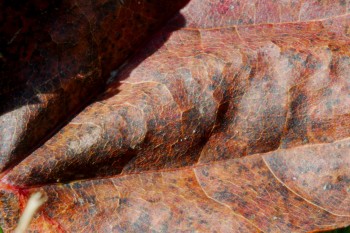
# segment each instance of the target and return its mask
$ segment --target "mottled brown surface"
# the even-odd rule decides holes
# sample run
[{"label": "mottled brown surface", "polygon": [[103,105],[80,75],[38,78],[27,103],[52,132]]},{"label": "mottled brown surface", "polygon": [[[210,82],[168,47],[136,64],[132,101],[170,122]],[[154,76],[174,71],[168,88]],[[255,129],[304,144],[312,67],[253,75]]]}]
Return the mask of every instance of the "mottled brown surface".
[{"label": "mottled brown surface", "polygon": [[[346,139],[333,144],[332,146],[324,145],[297,148],[290,153],[284,153],[282,156],[281,153],[277,152],[264,156],[265,161],[275,176],[289,188],[296,192],[306,199],[321,207],[331,213],[342,216],[349,215],[350,205],[350,157],[349,153],[350,145],[350,140]],[[308,155],[317,154],[317,156],[305,156],[304,154]]]},{"label": "mottled brown surface", "polygon": [[43,1],[0,1],[0,8],[0,115],[0,171],[2,171],[25,157],[28,153],[60,127],[84,106],[99,92],[103,90],[111,72],[125,62],[126,58],[137,49],[140,44],[160,25],[165,23],[187,1],[139,1],[135,0],[121,1],[110,0],[90,1],[81,0],[77,1],[66,0],[54,1]]},{"label": "mottled brown surface", "polygon": [[[31,231],[107,232],[305,232],[326,230],[350,225],[350,39],[349,1],[319,1],[315,0],[295,1],[241,1],[237,0],[211,1],[192,0],[130,60],[119,69],[117,75],[107,86],[107,90],[40,147],[7,172],[2,174],[0,204],[5,210],[0,222],[6,229],[12,229],[30,193],[40,190],[48,194],[49,200],[32,225]],[[115,54],[110,55],[101,53],[101,61],[116,62]],[[4,113],[3,119],[14,120]],[[110,27],[109,20],[102,28]],[[4,165],[10,160],[4,156]]]}]

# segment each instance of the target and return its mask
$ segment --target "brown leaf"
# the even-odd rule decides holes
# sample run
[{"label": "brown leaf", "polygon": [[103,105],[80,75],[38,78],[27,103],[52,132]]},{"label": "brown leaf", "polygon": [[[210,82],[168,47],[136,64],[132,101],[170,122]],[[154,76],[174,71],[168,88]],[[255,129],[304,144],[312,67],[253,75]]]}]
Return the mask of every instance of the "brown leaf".
[{"label": "brown leaf", "polygon": [[[117,77],[108,85],[107,90],[39,148],[2,176],[0,199],[0,209],[4,209],[0,224],[9,230],[13,229],[30,194],[39,191],[46,193],[49,199],[41,213],[33,223],[31,230],[47,231],[122,232],[185,232],[189,231],[210,232],[306,232],[339,228],[350,224],[350,84],[349,80],[350,54],[348,2],[344,1],[263,1],[207,1],[193,0],[159,32],[155,33],[146,46],[120,68]],[[100,55],[109,62],[117,58]],[[107,70],[121,64],[113,63]],[[10,160],[4,156],[4,165]]]},{"label": "brown leaf", "polygon": [[[300,232],[329,229],[348,225],[350,220],[349,195],[343,187],[349,187],[349,179],[333,180],[336,163],[342,165],[335,173],[350,177],[349,167],[350,160],[348,155],[350,140],[344,140],[339,142],[306,146],[263,154],[258,154],[239,159],[230,160],[180,169],[128,175],[119,177],[86,181],[78,181],[62,185],[52,185],[25,190],[29,193],[23,193],[19,190],[4,190],[1,195],[1,209],[7,209],[5,226],[10,228],[19,216],[13,211],[28,194],[39,190],[46,193],[49,199],[40,219],[33,226],[33,230],[42,225],[49,226],[54,233],[57,229],[70,232],[81,231],[97,232],[126,231],[148,231],[153,230],[157,232],[177,231],[226,232]],[[315,157],[326,158],[326,162],[334,169],[321,169],[324,164],[310,163]],[[298,174],[286,181],[275,169],[281,169]],[[303,196],[308,187],[315,191]],[[14,202],[9,205],[6,200]],[[320,200],[317,194],[322,194]],[[329,185],[329,178],[333,183]]]},{"label": "brown leaf", "polygon": [[149,37],[152,32],[174,14],[187,1],[139,1],[135,0],[125,1],[104,0],[96,1],[75,0],[49,1],[31,1],[21,4],[16,1],[1,1],[1,8],[0,29],[1,33],[0,44],[1,61],[0,99],[0,172],[22,159],[33,149],[45,140],[91,100],[95,95],[103,89],[111,71],[121,65],[145,38]]}]

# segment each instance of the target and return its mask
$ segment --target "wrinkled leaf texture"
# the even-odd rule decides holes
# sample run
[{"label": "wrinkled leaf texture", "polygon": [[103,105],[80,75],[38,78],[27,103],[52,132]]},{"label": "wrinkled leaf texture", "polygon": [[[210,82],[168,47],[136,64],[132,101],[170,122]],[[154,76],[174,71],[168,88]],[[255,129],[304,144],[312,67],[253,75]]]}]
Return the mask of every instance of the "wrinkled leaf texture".
[{"label": "wrinkled leaf texture", "polygon": [[[14,22],[1,27],[1,39],[7,43],[1,50],[2,74],[1,93],[3,105],[0,120],[0,167],[2,171],[0,187],[0,225],[7,231],[13,230],[30,194],[37,191],[45,193],[49,199],[32,224],[30,230],[42,232],[298,232],[322,231],[350,225],[350,26],[350,0],[265,0],[226,0],[220,1],[192,0],[174,16],[185,2],[177,1],[59,1],[55,4],[33,1],[19,8],[2,1],[2,22]],[[164,26],[154,33],[158,25]]]}]

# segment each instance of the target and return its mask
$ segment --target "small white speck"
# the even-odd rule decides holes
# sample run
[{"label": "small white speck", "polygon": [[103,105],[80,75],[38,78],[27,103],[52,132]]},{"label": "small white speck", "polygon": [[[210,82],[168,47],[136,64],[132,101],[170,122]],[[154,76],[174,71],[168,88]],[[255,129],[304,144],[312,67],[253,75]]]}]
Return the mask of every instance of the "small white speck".
[{"label": "small white speck", "polygon": [[196,133],[196,130],[193,130],[193,133]]},{"label": "small white speck", "polygon": [[294,177],[291,179],[295,180],[298,178]]},{"label": "small white speck", "polygon": [[81,205],[84,204],[84,200],[82,198],[78,198],[78,201]]},{"label": "small white speck", "polygon": [[234,5],[230,5],[230,10],[233,10],[235,8]]}]

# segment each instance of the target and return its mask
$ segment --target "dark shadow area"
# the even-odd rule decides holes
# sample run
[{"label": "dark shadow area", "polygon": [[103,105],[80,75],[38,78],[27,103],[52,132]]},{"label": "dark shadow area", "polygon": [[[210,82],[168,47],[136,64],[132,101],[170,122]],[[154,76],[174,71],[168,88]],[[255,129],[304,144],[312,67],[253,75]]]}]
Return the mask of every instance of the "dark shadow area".
[{"label": "dark shadow area", "polygon": [[115,70],[111,72],[111,76],[106,87],[106,92],[99,96],[95,101],[101,101],[113,97],[119,93],[119,89],[118,89],[121,84],[121,82],[129,77],[131,72],[137,67],[145,60],[161,48],[169,38],[173,32],[178,30],[185,26],[186,22],[184,16],[179,13],[165,25],[162,29],[155,33],[150,37],[146,40],[147,42],[141,45],[138,50],[134,53],[135,55],[128,58],[125,63]]},{"label": "dark shadow area", "polygon": [[[91,179],[110,177],[110,176],[117,175],[121,173],[125,165],[129,163],[133,158],[137,156],[138,151],[130,148],[130,149],[118,157],[110,160],[104,160],[95,162],[93,167],[88,165],[92,162],[88,162],[82,166],[77,167],[75,164],[72,164],[59,173],[57,176],[60,177],[59,180],[60,183],[67,183],[78,180]],[[56,183],[57,181],[54,175],[50,180],[46,180],[50,183]],[[69,171],[71,172],[64,172]]]},{"label": "dark shadow area", "polygon": [[322,231],[325,233],[350,233],[350,226],[344,228],[341,228],[336,230],[326,231]]},{"label": "dark shadow area", "polygon": [[[7,145],[5,140],[0,139],[5,147],[11,146],[10,154],[1,153],[1,161],[7,164],[0,164],[0,171],[4,167],[8,170],[44,143],[94,100],[98,95],[104,92],[111,70],[116,68],[139,51],[138,48],[142,47],[177,11],[187,4],[188,0],[173,2],[162,1],[158,2],[147,1],[151,8],[140,8],[137,0],[124,1],[95,1],[85,3],[89,6],[78,6],[70,1],[50,1],[36,0],[23,3],[19,1],[0,1],[0,61],[0,117],[5,114],[10,114],[3,118],[4,122],[0,126],[0,131],[12,133],[13,127],[10,118],[16,117],[26,125],[25,129],[16,129],[21,133],[13,136],[19,139],[17,145]],[[154,53],[167,40],[166,36],[158,41],[158,45],[149,49],[148,55]],[[132,16],[119,19],[120,11],[126,9],[124,13],[130,12],[130,8],[134,10]],[[184,24],[180,24],[169,28],[169,34]],[[45,106],[40,106],[42,98],[46,99]],[[95,20],[92,25],[88,14]],[[138,61],[140,62],[148,56],[145,56]]]},{"label": "dark shadow area", "polygon": [[[96,68],[100,68],[100,77],[93,77],[92,90],[96,93],[102,93],[112,70],[122,65],[130,57],[139,52],[138,48],[142,47],[154,34],[162,24],[162,18],[167,19],[166,14],[173,15],[179,6],[183,7],[187,4],[188,0],[179,1],[173,10],[165,9],[161,10],[162,5],[171,4],[163,3],[154,4],[159,12],[159,19],[155,19],[151,22],[146,22],[136,10],[133,14],[133,18],[117,20],[116,8],[123,8],[123,1],[109,1],[96,9],[96,21],[93,30],[89,20],[81,16],[81,9],[68,1],[44,1],[40,0],[23,2],[16,0],[12,1],[7,0],[0,2],[0,111],[1,115],[19,108],[24,105],[31,105],[41,103],[38,94],[46,94],[55,93],[63,88],[64,83],[71,82],[77,74],[89,73]],[[168,28],[170,33],[183,25],[184,17],[177,17],[177,24]],[[148,55],[161,46],[168,36],[164,34],[164,38],[157,40],[157,45],[147,51]],[[114,33],[104,34],[103,27],[108,27],[114,22],[117,29]],[[94,98],[90,90],[86,98]],[[82,100],[84,106],[92,100]],[[123,38],[123,32],[132,38]],[[141,32],[133,31],[138,28]],[[101,63],[97,60],[101,56]],[[139,62],[143,62],[141,56]],[[132,35],[128,30],[132,30]]]},{"label": "dark shadow area", "polygon": [[[0,82],[0,115],[18,108],[24,105],[28,105],[41,103],[34,90],[38,84],[42,84],[45,80],[51,78],[39,71],[45,63],[45,59],[38,59],[44,55],[42,52],[49,49],[46,45],[52,41],[46,29],[46,25],[50,23],[50,19],[58,17],[60,11],[56,10],[63,7],[62,0],[56,1],[47,1],[46,3],[38,1],[27,1],[25,2],[17,0],[5,0],[0,2]],[[37,56],[38,64],[31,64],[31,57]],[[45,93],[52,90],[39,90]],[[43,48],[38,48],[36,44],[40,44]],[[38,79],[39,82],[36,84],[34,79]]]},{"label": "dark shadow area", "polygon": [[[47,180],[45,179],[46,183],[57,183],[57,177],[59,177],[59,183],[67,183],[78,180],[103,178],[120,174],[127,164],[135,159],[140,154],[139,150],[128,148],[127,150],[118,156],[114,155],[115,154],[109,155],[110,159],[89,161],[85,161],[83,166],[77,166],[73,163],[58,174],[53,174],[52,177]],[[141,45],[139,50],[129,57],[128,61],[114,72],[118,72],[115,77],[111,77],[108,87],[112,86],[112,92],[102,93],[98,98],[93,100],[92,102],[110,98],[118,94],[119,92],[118,87],[121,85],[120,82],[128,77],[131,71],[134,69],[146,59],[157,51],[168,40],[172,33],[185,25],[185,18],[180,14],[179,14],[160,30],[145,40],[147,42]],[[196,147],[190,150],[194,150],[197,152],[200,148]],[[47,139],[46,137],[39,146],[41,146]],[[104,152],[100,152],[99,154],[100,158]],[[121,153],[118,151],[114,153]]]}]

